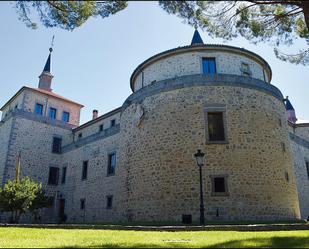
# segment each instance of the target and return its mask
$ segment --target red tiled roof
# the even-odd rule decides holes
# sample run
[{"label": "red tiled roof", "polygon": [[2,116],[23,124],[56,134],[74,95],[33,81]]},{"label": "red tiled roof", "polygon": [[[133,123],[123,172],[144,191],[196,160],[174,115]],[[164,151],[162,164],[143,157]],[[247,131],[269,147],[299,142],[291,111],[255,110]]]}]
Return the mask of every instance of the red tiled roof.
[{"label": "red tiled roof", "polygon": [[18,92],[3,105],[0,109],[1,111],[12,101],[24,90],[26,89],[37,92],[53,97],[64,101],[70,103],[74,104],[82,108],[84,106],[78,103],[63,97],[59,95],[49,91],[38,88],[34,88],[25,86],[23,86]]},{"label": "red tiled roof", "polygon": [[78,103],[63,97],[59,95],[49,91],[42,89],[38,88],[26,87],[25,88],[32,90],[48,95],[62,100],[68,102],[75,104],[81,107],[85,107],[84,106]]}]

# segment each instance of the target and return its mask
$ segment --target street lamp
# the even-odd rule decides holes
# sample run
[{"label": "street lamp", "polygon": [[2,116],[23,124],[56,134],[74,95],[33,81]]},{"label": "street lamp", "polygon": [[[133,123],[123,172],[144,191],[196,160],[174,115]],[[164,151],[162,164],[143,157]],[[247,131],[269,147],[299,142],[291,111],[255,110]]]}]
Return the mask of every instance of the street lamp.
[{"label": "street lamp", "polygon": [[202,167],[204,164],[204,158],[205,154],[200,151],[202,150],[198,150],[197,153],[194,154],[194,156],[196,160],[197,166],[199,167],[200,183],[200,225],[205,225],[204,208],[203,191],[202,171]]}]

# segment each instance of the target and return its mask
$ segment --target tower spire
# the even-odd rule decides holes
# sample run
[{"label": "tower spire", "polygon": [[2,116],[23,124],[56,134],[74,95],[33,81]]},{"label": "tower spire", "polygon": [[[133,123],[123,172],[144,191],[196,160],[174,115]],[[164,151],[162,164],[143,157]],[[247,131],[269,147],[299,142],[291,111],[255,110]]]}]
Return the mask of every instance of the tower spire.
[{"label": "tower spire", "polygon": [[46,90],[51,92],[52,91],[51,86],[52,81],[53,77],[53,76],[51,73],[51,54],[53,50],[53,48],[54,36],[53,36],[51,44],[51,46],[49,49],[49,54],[43,70],[43,71],[39,77],[39,83],[38,87],[41,89]]},{"label": "tower spire", "polygon": [[287,118],[290,122],[295,123],[297,120],[295,110],[290,101],[287,95],[285,99],[284,98],[285,103]]},{"label": "tower spire", "polygon": [[202,39],[198,31],[196,26],[195,25],[195,30],[191,43],[191,45],[195,45],[204,44]]}]

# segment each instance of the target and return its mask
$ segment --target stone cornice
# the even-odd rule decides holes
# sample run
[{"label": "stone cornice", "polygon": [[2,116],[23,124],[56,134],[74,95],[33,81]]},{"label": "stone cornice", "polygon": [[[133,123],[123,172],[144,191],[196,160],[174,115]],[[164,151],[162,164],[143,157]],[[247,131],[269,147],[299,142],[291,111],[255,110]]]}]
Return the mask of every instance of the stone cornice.
[{"label": "stone cornice", "polygon": [[279,89],[272,85],[261,80],[244,76],[235,75],[229,74],[220,74],[212,75],[197,74],[193,75],[181,76],[176,78],[159,81],[152,84],[144,87],[133,93],[127,98],[122,107],[122,111],[133,102],[134,103],[142,101],[146,97],[160,93],[188,87],[201,86],[226,86],[246,88],[257,90],[273,96],[279,100],[282,101],[284,97]]},{"label": "stone cornice", "polygon": [[72,128],[76,127],[70,124],[59,120],[51,119],[48,117],[47,117],[30,112],[23,111],[23,110],[16,109],[8,113],[7,117],[5,117],[2,121],[4,122],[11,117],[15,117],[14,116],[23,118],[34,121],[42,123],[49,125],[58,127],[69,130],[72,130]]}]

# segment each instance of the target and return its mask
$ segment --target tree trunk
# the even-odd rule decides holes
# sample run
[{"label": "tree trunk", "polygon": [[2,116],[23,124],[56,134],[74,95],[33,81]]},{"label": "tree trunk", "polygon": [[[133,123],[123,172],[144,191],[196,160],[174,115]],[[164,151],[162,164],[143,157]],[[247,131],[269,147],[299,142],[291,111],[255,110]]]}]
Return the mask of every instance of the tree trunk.
[{"label": "tree trunk", "polygon": [[308,31],[309,29],[309,1],[302,1],[302,7],[305,21]]}]

